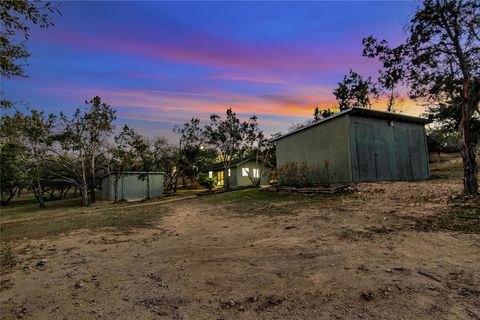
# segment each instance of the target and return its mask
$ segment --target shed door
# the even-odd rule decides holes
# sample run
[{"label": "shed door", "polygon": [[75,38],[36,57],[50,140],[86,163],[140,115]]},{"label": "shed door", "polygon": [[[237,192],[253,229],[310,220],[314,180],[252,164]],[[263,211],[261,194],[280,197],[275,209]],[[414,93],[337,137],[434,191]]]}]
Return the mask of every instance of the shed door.
[{"label": "shed door", "polygon": [[398,179],[401,180],[413,180],[412,166],[410,152],[409,130],[406,128],[394,127],[394,145]]},{"label": "shed door", "polygon": [[427,158],[425,150],[423,128],[409,128],[410,155],[412,171],[412,175],[413,179],[424,179],[428,178],[428,167]]},{"label": "shed door", "polygon": [[358,172],[358,181],[375,181],[377,173],[376,174],[375,155],[375,140],[373,139],[374,133],[374,128],[372,125],[360,123],[355,123],[356,146],[357,150]]},{"label": "shed door", "polygon": [[376,180],[382,181],[393,180],[395,179],[393,157],[390,150],[391,134],[391,127],[386,124],[382,125],[378,124],[374,126],[374,134],[373,138],[375,142],[375,160],[376,176]]}]

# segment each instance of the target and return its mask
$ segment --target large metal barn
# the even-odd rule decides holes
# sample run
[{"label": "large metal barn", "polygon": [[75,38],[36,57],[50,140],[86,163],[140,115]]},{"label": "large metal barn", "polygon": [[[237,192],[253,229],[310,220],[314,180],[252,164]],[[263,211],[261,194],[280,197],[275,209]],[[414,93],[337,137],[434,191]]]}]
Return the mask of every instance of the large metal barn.
[{"label": "large metal barn", "polygon": [[277,171],[290,166],[312,168],[304,172],[318,172],[319,183],[343,183],[372,181],[417,180],[430,178],[428,155],[424,125],[430,123],[428,119],[389,112],[384,112],[361,108],[352,108],[320,121],[277,138],[276,143]]}]

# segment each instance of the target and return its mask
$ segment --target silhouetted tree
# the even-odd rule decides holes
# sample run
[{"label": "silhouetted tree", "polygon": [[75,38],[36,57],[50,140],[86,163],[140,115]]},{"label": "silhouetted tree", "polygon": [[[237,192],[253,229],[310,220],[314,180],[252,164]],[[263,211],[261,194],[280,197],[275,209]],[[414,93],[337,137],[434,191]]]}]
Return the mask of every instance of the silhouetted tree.
[{"label": "silhouetted tree", "polygon": [[[25,77],[24,66],[27,64],[26,61],[31,55],[25,44],[25,40],[28,40],[30,36],[30,25],[34,24],[38,25],[42,28],[48,28],[54,25],[50,14],[59,13],[58,6],[53,6],[51,2],[46,2],[23,0],[2,0],[0,3],[0,18],[1,22],[0,35],[0,73],[2,78]],[[14,106],[10,101],[2,98],[0,101],[0,107],[7,108]]]},{"label": "silhouetted tree", "polygon": [[371,108],[371,103],[370,98],[378,96],[378,92],[373,83],[371,78],[364,79],[361,75],[355,72],[350,69],[348,75],[345,75],[342,81],[338,83],[338,87],[333,91],[339,106],[340,111],[342,111],[354,107]]},{"label": "silhouetted tree", "polygon": [[[413,99],[427,100],[431,103],[441,106],[437,111],[429,109],[435,113],[444,112],[448,109],[449,119],[458,123],[458,132],[464,170],[463,186],[465,195],[478,195],[478,169],[476,160],[477,152],[472,123],[478,120],[480,100],[480,2],[473,0],[460,1],[454,0],[425,0],[418,8],[407,26],[408,38],[402,46],[405,78],[410,87],[410,94]],[[375,55],[384,54],[388,55],[391,49],[386,46],[386,42],[379,42],[385,44],[384,48]],[[375,39],[370,41],[378,43]]]},{"label": "silhouetted tree", "polygon": [[[190,122],[184,123],[182,127],[175,126],[173,130],[176,133],[180,135],[177,160],[174,190],[175,193],[177,186],[179,177],[185,178],[185,174],[191,179],[194,179],[198,173],[199,165],[202,155],[203,145],[205,140],[205,136],[200,125],[200,120],[197,118],[192,118]],[[185,179],[183,182],[185,185]]]},{"label": "silhouetted tree", "polygon": [[403,61],[406,51],[403,45],[393,48],[391,48],[386,40],[379,41],[371,36],[363,39],[362,43],[364,47],[363,52],[363,56],[371,58],[377,58],[382,63],[382,67],[379,71],[378,83],[383,90],[387,92],[389,98],[387,106],[387,111],[394,111],[396,94],[395,89],[405,77],[405,73]]},{"label": "silhouetted tree", "polygon": [[60,149],[56,153],[57,157],[56,161],[62,167],[58,170],[51,172],[60,178],[77,186],[80,190],[82,194],[82,202],[83,206],[89,206],[91,201],[95,201],[95,176],[97,172],[96,160],[104,143],[106,138],[113,132],[114,127],[112,123],[115,119],[115,110],[111,108],[108,104],[102,103],[100,97],[96,97],[89,101],[86,100],[87,110],[76,109],[71,119],[63,113],[60,114],[61,124],[61,130],[56,137],[60,145]]},{"label": "silhouetted tree", "polygon": [[[213,113],[210,117],[210,123],[204,127],[205,141],[206,143],[218,152],[224,167],[224,178],[228,176],[228,169],[236,154],[242,154],[247,146],[247,139],[252,126],[255,126],[257,122],[257,118],[254,116],[250,117],[247,121],[241,121],[232,110],[231,108],[226,109],[225,118]],[[230,186],[229,179],[227,178],[224,186],[228,189]]]},{"label": "silhouetted tree", "polygon": [[313,122],[317,122],[329,117],[335,114],[335,112],[330,109],[330,108],[322,110],[321,110],[317,107],[315,107],[313,114]]}]

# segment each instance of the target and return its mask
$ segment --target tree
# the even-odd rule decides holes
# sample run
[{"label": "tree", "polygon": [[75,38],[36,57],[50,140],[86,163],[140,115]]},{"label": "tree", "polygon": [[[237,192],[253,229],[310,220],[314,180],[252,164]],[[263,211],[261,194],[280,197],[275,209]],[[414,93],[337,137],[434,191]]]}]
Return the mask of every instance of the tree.
[{"label": "tree", "polygon": [[95,176],[97,171],[96,160],[100,153],[100,148],[105,140],[112,132],[114,127],[112,123],[115,118],[115,111],[109,105],[102,103],[100,97],[96,97],[89,101],[86,101],[87,109],[83,111],[80,109],[76,109],[72,117],[68,118],[64,113],[60,115],[62,130],[56,137],[61,149],[56,152],[56,163],[60,165],[59,169],[52,172],[60,178],[77,186],[81,192],[83,206],[89,206],[91,201],[95,201]]},{"label": "tree", "polygon": [[346,110],[353,107],[371,108],[370,98],[378,96],[378,92],[373,83],[371,78],[369,76],[365,81],[361,75],[355,72],[350,69],[348,75],[345,75],[342,81],[338,83],[338,87],[333,91],[339,106],[340,111]]},{"label": "tree", "polygon": [[155,162],[154,153],[152,149],[152,146],[148,140],[144,137],[136,132],[132,129],[126,126],[124,127],[125,135],[125,140],[128,146],[129,146],[134,157],[134,161],[140,170],[144,172],[139,177],[139,179],[146,180],[147,188],[147,199],[150,199],[150,180],[149,173],[153,171],[155,167]]},{"label": "tree", "polygon": [[335,112],[330,109],[330,108],[322,110],[321,110],[317,107],[315,107],[313,114],[313,123],[320,121],[331,116],[335,114]]},{"label": "tree", "polygon": [[[194,179],[198,173],[199,164],[202,154],[202,149],[205,137],[200,126],[200,120],[197,118],[192,118],[190,122],[184,123],[183,127],[175,126],[173,130],[176,133],[180,135],[177,160],[174,190],[172,191],[176,192],[179,176],[185,177],[186,173],[190,179]],[[185,183],[185,178],[183,182]]]},{"label": "tree", "polygon": [[382,63],[382,67],[379,71],[378,84],[388,93],[389,97],[387,107],[387,111],[391,112],[394,111],[396,94],[395,93],[395,89],[401,82],[404,79],[405,73],[403,66],[403,61],[405,54],[405,47],[401,45],[392,49],[386,40],[379,41],[371,36],[361,40],[364,47],[363,52],[363,56],[370,58],[377,58]]},{"label": "tree", "polygon": [[177,147],[171,144],[163,137],[156,137],[153,143],[153,148],[154,152],[153,154],[155,166],[158,170],[163,171],[165,176],[164,183],[164,188],[169,191],[176,192],[177,185],[178,179],[178,173],[179,155],[180,153]]},{"label": "tree", "polygon": [[17,195],[19,191],[27,185],[28,181],[26,173],[26,164],[24,160],[26,159],[26,153],[22,145],[9,142],[4,143],[2,142],[0,146],[0,181],[1,205],[7,205],[15,195]]},{"label": "tree", "polygon": [[0,118],[0,183],[1,205],[7,205],[18,192],[28,184],[27,170],[27,166],[26,162],[27,158],[27,151],[25,147],[21,142],[22,123],[15,120],[15,117],[5,114]]},{"label": "tree", "polygon": [[275,144],[272,140],[276,137],[279,137],[276,134],[266,138],[263,132],[259,128],[257,123],[252,123],[249,129],[249,133],[247,138],[248,148],[248,153],[250,153],[255,160],[255,167],[258,168],[258,175],[256,176],[253,172],[248,172],[248,176],[252,183],[253,187],[259,187],[261,183],[261,179],[265,172],[265,168],[274,165],[271,161],[272,159],[272,155],[275,151]]},{"label": "tree", "polygon": [[97,171],[96,162],[97,157],[100,153],[100,149],[109,135],[113,133],[114,127],[113,122],[116,118],[115,113],[117,112],[107,104],[102,102],[100,97],[98,95],[89,101],[85,101],[89,111],[84,114],[84,123],[86,131],[86,135],[85,138],[87,139],[86,150],[90,167],[90,198],[92,203],[95,203],[95,189],[96,183],[95,179]]},{"label": "tree", "polygon": [[480,2],[473,0],[464,1],[448,0],[425,0],[416,11],[406,28],[408,35],[406,42],[402,45],[405,51],[403,60],[406,81],[410,87],[410,96],[414,99],[428,100],[431,104],[448,104],[452,110],[451,114],[458,122],[458,132],[464,171],[463,187],[465,195],[478,195],[478,169],[476,161],[477,154],[472,122],[478,117],[480,100]]},{"label": "tree", "polygon": [[429,152],[436,152],[440,153],[443,152],[448,153],[455,152],[459,152],[458,137],[458,131],[449,129],[448,127],[440,126],[431,126],[426,130],[426,134],[427,144]]},{"label": "tree", "polygon": [[1,123],[2,133],[2,168],[2,185],[2,190],[8,191],[9,196],[3,198],[8,202],[17,191],[26,186],[30,187],[34,192],[40,207],[44,207],[44,182],[46,174],[46,163],[52,141],[51,140],[55,118],[53,114],[45,115],[44,112],[33,109],[26,115],[17,111],[12,116],[8,115],[3,115]]},{"label": "tree", "polygon": [[114,141],[115,141],[115,145],[109,148],[106,154],[106,173],[113,177],[114,199],[115,204],[118,200],[118,186],[120,181],[124,175],[127,170],[133,165],[134,156],[128,144],[127,136],[130,129],[127,125],[124,125],[121,132],[115,136]]},{"label": "tree", "polygon": [[56,118],[53,114],[45,115],[44,112],[32,109],[29,115],[22,115],[17,112],[16,120],[22,123],[22,141],[27,153],[27,161],[28,175],[30,179],[30,185],[39,203],[39,207],[44,207],[44,185],[43,181],[46,174],[46,165],[52,143],[53,130]]},{"label": "tree", "polygon": [[[0,18],[2,25],[0,32],[0,68],[2,78],[22,77],[26,77],[24,70],[25,62],[31,55],[28,51],[24,42],[30,38],[30,29],[29,24],[33,24],[38,25],[42,28],[48,28],[54,25],[51,19],[51,15],[56,13],[61,14],[57,6],[52,6],[51,2],[46,2],[23,0],[2,0],[0,3]],[[12,107],[12,103],[4,99],[0,99],[0,107],[6,108]]]},{"label": "tree", "polygon": [[232,110],[231,108],[228,108],[223,119],[218,114],[212,114],[210,117],[210,123],[204,127],[205,141],[207,144],[217,151],[221,159],[224,169],[224,177],[227,177],[225,185],[226,190],[231,186],[228,178],[228,169],[235,156],[242,153],[247,148],[247,138],[251,127],[256,125],[257,119],[254,115],[247,121],[241,121]]}]

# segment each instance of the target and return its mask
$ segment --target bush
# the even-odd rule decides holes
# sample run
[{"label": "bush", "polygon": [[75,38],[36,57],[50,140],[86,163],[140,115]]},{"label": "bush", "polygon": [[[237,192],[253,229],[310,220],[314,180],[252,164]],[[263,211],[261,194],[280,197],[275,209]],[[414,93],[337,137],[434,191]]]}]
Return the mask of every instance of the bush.
[{"label": "bush", "polygon": [[207,174],[203,173],[199,173],[197,176],[197,182],[203,187],[209,190],[213,189],[213,188],[215,184],[215,180],[211,178],[209,178]]},{"label": "bush", "polygon": [[308,187],[319,186],[321,185],[326,186],[330,185],[331,181],[331,174],[329,171],[330,161],[325,159],[324,163],[324,167],[307,165],[305,162],[300,165],[293,163],[289,163],[278,168],[277,171],[277,181],[280,186],[303,187]]},{"label": "bush", "polygon": [[429,152],[439,152],[452,153],[460,151],[459,139],[458,134],[455,130],[450,130],[446,128],[429,128],[426,133],[427,139],[427,144]]}]

